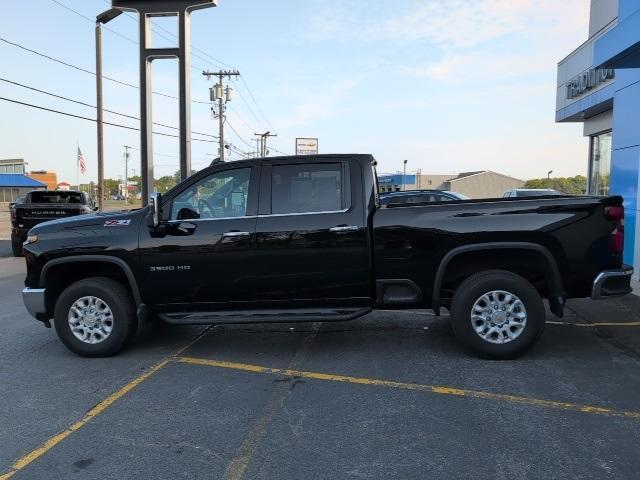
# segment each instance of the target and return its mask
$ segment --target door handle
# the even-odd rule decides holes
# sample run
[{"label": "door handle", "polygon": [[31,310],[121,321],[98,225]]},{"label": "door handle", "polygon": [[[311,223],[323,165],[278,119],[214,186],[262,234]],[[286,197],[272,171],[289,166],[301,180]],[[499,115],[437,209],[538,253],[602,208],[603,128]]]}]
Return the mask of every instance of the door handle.
[{"label": "door handle", "polygon": [[329,229],[331,233],[332,232],[340,232],[355,231],[359,229],[359,227],[357,226],[339,225]]},{"label": "door handle", "polygon": [[228,231],[230,232],[226,232],[221,236],[226,237],[240,237],[249,236],[250,234],[250,232],[242,231]]}]

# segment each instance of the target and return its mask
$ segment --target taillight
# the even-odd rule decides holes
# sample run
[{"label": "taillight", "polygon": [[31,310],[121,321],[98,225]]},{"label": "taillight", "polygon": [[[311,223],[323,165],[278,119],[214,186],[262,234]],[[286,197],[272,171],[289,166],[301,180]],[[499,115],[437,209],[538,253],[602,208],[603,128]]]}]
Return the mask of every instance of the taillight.
[{"label": "taillight", "polygon": [[611,249],[614,254],[621,254],[624,249],[624,206],[609,206],[604,209],[605,216],[607,219],[615,222],[615,226],[610,236]]},{"label": "taillight", "polygon": [[621,221],[624,219],[624,206],[609,206],[604,209],[605,216],[608,220]]}]

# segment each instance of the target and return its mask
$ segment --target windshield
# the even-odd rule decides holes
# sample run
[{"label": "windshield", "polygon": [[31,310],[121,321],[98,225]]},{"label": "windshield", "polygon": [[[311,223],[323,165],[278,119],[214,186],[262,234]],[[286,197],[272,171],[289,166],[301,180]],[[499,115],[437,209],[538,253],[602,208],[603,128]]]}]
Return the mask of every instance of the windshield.
[{"label": "windshield", "polygon": [[30,193],[30,202],[33,203],[67,204],[83,204],[82,193],[78,192],[58,191],[35,191]]}]

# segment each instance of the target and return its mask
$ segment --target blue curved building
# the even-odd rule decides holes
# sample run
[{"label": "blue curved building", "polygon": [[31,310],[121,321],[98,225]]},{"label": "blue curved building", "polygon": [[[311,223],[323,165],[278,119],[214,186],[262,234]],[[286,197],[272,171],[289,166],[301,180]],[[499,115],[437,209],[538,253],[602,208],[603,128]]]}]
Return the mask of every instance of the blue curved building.
[{"label": "blue curved building", "polygon": [[589,137],[588,168],[588,194],[618,194],[624,196],[625,212],[625,263],[634,265],[636,272],[640,272],[640,223],[639,216],[640,148],[640,0],[591,0],[591,9],[588,39],[558,64],[558,74],[556,104],[556,122],[583,122],[585,136]]}]

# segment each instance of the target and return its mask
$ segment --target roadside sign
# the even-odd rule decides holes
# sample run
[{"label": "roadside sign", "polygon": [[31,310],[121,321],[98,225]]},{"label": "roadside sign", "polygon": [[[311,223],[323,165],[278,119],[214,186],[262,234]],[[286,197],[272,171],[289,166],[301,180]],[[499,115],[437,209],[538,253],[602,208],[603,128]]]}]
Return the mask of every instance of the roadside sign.
[{"label": "roadside sign", "polygon": [[318,154],[318,138],[296,138],[295,149],[297,155],[313,155]]}]

